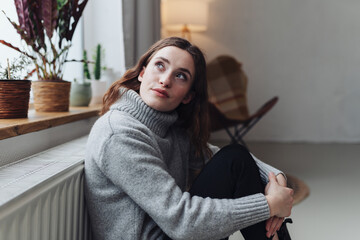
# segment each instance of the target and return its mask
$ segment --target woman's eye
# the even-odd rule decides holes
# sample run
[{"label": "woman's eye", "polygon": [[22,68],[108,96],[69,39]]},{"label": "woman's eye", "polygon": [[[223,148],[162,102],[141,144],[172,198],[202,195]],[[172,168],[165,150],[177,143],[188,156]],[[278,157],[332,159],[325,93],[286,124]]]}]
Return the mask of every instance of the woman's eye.
[{"label": "woman's eye", "polygon": [[163,70],[164,69],[164,65],[161,63],[157,63],[155,64],[158,69]]},{"label": "woman's eye", "polygon": [[178,73],[177,72],[176,77],[184,80],[187,80],[187,78],[185,74],[183,73]]}]

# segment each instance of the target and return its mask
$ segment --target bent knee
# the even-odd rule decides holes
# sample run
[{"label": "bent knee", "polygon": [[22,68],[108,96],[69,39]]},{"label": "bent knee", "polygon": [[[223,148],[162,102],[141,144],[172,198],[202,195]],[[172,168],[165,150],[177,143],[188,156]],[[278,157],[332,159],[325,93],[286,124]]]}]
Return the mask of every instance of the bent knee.
[{"label": "bent knee", "polygon": [[229,154],[235,156],[249,157],[250,156],[252,158],[250,154],[250,153],[247,148],[240,144],[231,144],[222,148],[221,151],[226,152],[224,153]]},{"label": "bent knee", "polygon": [[256,165],[254,160],[247,148],[242,145],[238,144],[231,144],[222,148],[222,149],[217,153],[223,155],[219,158],[222,158],[222,160],[234,162],[252,166],[252,165]]}]

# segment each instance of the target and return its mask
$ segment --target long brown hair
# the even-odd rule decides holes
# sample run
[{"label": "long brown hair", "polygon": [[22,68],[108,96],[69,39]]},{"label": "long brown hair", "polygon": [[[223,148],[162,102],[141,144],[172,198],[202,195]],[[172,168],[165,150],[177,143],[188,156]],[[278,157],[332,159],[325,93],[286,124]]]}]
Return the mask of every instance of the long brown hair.
[{"label": "long brown hair", "polygon": [[210,134],[209,130],[208,107],[208,99],[206,73],[206,62],[203,54],[200,49],[184,39],[176,37],[170,37],[159,41],[152,45],[146,53],[142,56],[134,67],[126,71],[120,80],[113,83],[104,96],[103,101],[103,106],[101,114],[105,114],[109,110],[110,106],[118,100],[121,96],[119,90],[121,88],[127,88],[139,92],[141,82],[138,81],[138,77],[144,66],[145,68],[154,55],[162,48],[170,46],[174,46],[186,51],[192,56],[195,68],[195,75],[193,83],[192,90],[195,93],[193,98],[189,104],[180,104],[177,110],[179,115],[179,119],[182,126],[188,133],[191,140],[191,145],[195,147],[196,156],[202,158],[211,154],[207,144]]}]

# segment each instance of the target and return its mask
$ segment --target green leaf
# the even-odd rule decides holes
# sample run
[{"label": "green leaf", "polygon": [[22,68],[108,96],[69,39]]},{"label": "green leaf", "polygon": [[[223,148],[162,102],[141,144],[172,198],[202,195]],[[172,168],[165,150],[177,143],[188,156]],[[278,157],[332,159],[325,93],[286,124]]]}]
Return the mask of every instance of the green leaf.
[{"label": "green leaf", "polygon": [[57,6],[58,8],[57,9],[59,10],[69,1],[67,0],[57,0]]},{"label": "green leaf", "polygon": [[71,7],[70,9],[71,4],[71,0],[70,0],[63,4],[61,8],[58,8],[58,15],[59,13],[57,24],[58,31],[60,39],[58,44],[60,49],[62,46],[62,40],[65,39],[66,39],[67,31],[68,33],[70,27],[71,13]]}]

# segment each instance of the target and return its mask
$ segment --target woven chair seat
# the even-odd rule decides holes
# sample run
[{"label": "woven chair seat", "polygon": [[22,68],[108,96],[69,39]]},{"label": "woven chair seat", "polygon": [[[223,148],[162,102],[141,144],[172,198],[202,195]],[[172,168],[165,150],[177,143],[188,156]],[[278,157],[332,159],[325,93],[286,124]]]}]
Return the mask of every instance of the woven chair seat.
[{"label": "woven chair seat", "polygon": [[[269,100],[254,113],[250,115],[247,102],[247,89],[248,79],[242,68],[242,64],[234,58],[230,56],[222,55],[207,63],[207,73],[209,100],[209,112],[211,127],[211,131],[216,131],[224,128],[230,137],[232,142],[240,143],[246,146],[243,138],[246,134],[278,101],[278,97],[274,97]],[[229,129],[233,126],[233,130]]]}]

